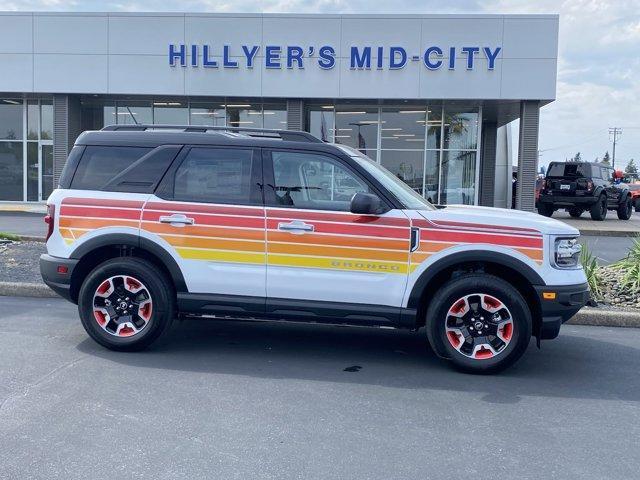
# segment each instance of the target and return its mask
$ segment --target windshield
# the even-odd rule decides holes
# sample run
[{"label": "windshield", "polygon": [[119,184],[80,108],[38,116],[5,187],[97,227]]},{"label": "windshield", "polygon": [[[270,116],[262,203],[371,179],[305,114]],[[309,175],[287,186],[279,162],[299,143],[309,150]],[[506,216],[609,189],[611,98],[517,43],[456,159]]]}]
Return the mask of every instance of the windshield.
[{"label": "windshield", "polygon": [[549,168],[547,173],[547,177],[586,177],[590,176],[589,167],[587,164],[577,163],[552,163]]},{"label": "windshield", "polygon": [[350,147],[342,145],[336,145],[344,151],[391,192],[407,209],[424,210],[435,210],[436,208],[432,204],[417,193],[401,180],[388,170],[359,151]]}]

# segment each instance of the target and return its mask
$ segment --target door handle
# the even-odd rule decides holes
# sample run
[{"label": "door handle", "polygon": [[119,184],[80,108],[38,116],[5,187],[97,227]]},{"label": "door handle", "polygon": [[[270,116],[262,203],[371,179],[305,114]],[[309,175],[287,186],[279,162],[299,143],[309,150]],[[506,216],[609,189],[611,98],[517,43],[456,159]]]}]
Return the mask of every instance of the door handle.
[{"label": "door handle", "polygon": [[169,216],[160,216],[159,222],[162,223],[170,224],[174,226],[182,227],[186,225],[193,225],[195,222],[193,218],[187,217],[182,214],[174,214]]},{"label": "door handle", "polygon": [[314,232],[314,225],[305,223],[305,222],[298,220],[294,220],[288,223],[282,222],[278,224],[278,230],[283,231],[287,231],[294,234],[302,234],[305,232]]}]

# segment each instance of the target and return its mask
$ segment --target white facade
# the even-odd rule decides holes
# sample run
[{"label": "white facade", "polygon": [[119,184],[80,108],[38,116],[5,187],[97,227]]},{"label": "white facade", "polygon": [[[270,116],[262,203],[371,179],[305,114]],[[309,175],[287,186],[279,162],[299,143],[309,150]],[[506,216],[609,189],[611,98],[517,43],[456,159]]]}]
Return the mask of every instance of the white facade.
[{"label": "white facade", "polygon": [[[2,13],[0,17],[0,61],[3,67],[0,85],[1,92],[48,92],[63,93],[193,95],[314,98],[532,100],[554,100],[556,89],[558,19],[556,15],[414,15],[409,16],[353,15],[214,14],[36,13]],[[186,46],[190,58],[190,45],[210,46],[210,59],[219,63],[219,68],[187,67],[169,67],[168,52],[169,44]],[[289,45],[304,48],[304,68],[265,68],[265,50],[267,46],[281,46],[283,55]],[[352,69],[350,63],[351,47],[372,47],[372,65],[370,69]],[[405,67],[393,70],[388,68],[389,47],[403,47],[409,57]],[[423,61],[424,51],[433,45],[441,49],[443,66],[436,70],[427,69]],[[320,68],[315,60],[321,46],[331,46],[335,52],[335,66],[330,69]],[[241,45],[259,46],[253,68],[247,68]],[[473,69],[465,68],[467,55],[460,50],[464,47],[478,47]],[[483,47],[501,48],[490,71]],[[229,45],[229,61],[238,61],[239,68],[223,68],[223,45]],[[455,69],[447,68],[451,46],[457,48]],[[383,47],[384,68],[377,70],[378,47]],[[308,55],[310,46],[314,48],[316,57]]]}]

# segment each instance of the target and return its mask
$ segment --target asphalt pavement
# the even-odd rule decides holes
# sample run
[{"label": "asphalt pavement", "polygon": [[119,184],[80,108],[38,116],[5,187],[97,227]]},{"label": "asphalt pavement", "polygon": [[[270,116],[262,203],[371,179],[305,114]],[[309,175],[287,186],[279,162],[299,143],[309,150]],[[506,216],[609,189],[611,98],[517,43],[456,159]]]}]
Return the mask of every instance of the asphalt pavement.
[{"label": "asphalt pavement", "polygon": [[16,234],[17,235],[28,236],[45,237],[47,230],[47,226],[44,221],[44,215],[37,213],[20,212],[10,211],[0,211],[0,232]]},{"label": "asphalt pavement", "polygon": [[143,353],[115,353],[98,346],[83,332],[74,306],[62,300],[0,297],[0,479],[212,478],[225,479],[399,479],[506,478],[618,479],[637,478],[640,461],[637,450],[640,421],[640,329],[564,326],[559,339],[544,342],[540,351],[533,344],[514,368],[495,376],[468,376],[452,370],[427,348],[424,334],[390,330],[224,320],[189,320],[175,324],[166,341]]}]

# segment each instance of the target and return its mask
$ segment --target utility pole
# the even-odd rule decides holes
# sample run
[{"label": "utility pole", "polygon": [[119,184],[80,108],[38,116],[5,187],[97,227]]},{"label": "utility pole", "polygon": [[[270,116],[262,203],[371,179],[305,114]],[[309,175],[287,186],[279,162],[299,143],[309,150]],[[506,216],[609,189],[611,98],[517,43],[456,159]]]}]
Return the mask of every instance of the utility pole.
[{"label": "utility pole", "polygon": [[615,170],[615,155],[616,145],[618,137],[622,135],[622,129],[618,127],[611,127],[613,128],[609,128],[609,134],[614,136],[613,137],[612,162],[612,166]]}]

